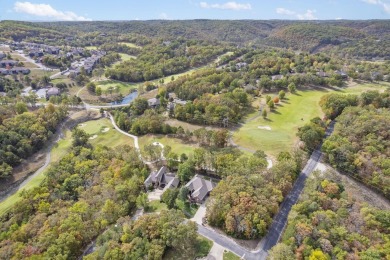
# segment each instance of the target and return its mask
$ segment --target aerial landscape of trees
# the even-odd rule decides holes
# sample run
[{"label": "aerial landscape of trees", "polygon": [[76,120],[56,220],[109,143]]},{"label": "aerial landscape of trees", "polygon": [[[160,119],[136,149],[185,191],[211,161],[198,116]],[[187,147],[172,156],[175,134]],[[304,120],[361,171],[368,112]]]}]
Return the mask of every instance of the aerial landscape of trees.
[{"label": "aerial landscape of trees", "polygon": [[[228,240],[234,239],[239,252],[261,253],[262,239],[266,237],[277,214],[290,214],[284,229],[280,229],[281,242],[269,250],[269,259],[387,259],[390,254],[390,214],[388,209],[379,207],[371,197],[386,201],[390,195],[390,101],[389,22],[378,20],[357,21],[209,20],[188,20],[49,22],[0,21],[1,56],[31,68],[30,74],[7,72],[10,65],[2,66],[0,84],[0,184],[7,187],[0,192],[0,259],[197,259],[208,255],[215,239],[203,232]],[[15,41],[48,44],[61,50],[30,61],[22,59],[28,50],[19,51]],[[206,184],[205,200],[191,197],[196,192],[186,185],[193,179]],[[169,184],[154,180],[152,185],[146,185],[162,168],[173,182]],[[294,195],[300,199],[291,209],[286,207]],[[308,170],[311,166],[322,169],[321,173]],[[359,189],[353,188],[345,179],[355,182]],[[230,247],[232,256],[239,253]]]},{"label": "aerial landscape of trees", "polygon": [[389,232],[389,220],[390,214],[389,210],[383,209],[378,209],[364,203],[355,200],[353,195],[346,190],[343,184],[330,180],[326,178],[317,176],[316,178],[309,179],[304,192],[301,197],[300,201],[294,206],[289,216],[289,221],[284,234],[280,243],[275,246],[270,252],[270,259],[302,259],[306,258],[311,259],[352,259],[356,258],[363,259],[385,259],[390,255]]},{"label": "aerial landscape of trees", "polygon": [[83,130],[73,131],[74,145],[66,156],[57,164],[50,168],[43,184],[22,194],[22,200],[7,214],[1,216],[0,237],[0,258],[6,259],[35,257],[57,259],[73,259],[80,255],[84,247],[95,237],[121,217],[131,214],[136,204],[136,199],[141,191],[144,177],[148,171],[141,161],[133,148],[124,146],[114,150],[104,147],[91,148],[88,142],[88,137]]},{"label": "aerial landscape of trees", "polygon": [[[54,107],[52,104],[45,108],[40,109],[34,112],[27,112],[27,106],[23,103],[19,103],[21,106],[18,112],[17,105],[15,110],[19,113],[12,117],[1,120],[0,131],[0,177],[6,177],[10,175],[12,171],[12,168],[20,164],[21,160],[25,159],[43,147],[48,139],[57,131],[57,127],[62,120],[66,117],[67,111],[65,107]],[[4,109],[12,109],[12,106],[7,107],[3,106]]]}]

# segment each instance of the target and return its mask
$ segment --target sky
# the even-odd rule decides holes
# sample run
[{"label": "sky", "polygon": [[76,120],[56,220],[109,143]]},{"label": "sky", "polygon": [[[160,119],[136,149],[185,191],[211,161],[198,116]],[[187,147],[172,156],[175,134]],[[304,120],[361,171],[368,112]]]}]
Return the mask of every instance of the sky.
[{"label": "sky", "polygon": [[346,19],[354,20],[365,19],[390,19],[390,0],[237,0],[233,1],[227,0],[108,0],[32,0],[26,1],[0,0],[0,20],[48,21],[84,21],[107,20],[154,20],[158,19],[171,20],[196,19],[250,19],[263,20],[274,19],[307,20],[323,20]]}]

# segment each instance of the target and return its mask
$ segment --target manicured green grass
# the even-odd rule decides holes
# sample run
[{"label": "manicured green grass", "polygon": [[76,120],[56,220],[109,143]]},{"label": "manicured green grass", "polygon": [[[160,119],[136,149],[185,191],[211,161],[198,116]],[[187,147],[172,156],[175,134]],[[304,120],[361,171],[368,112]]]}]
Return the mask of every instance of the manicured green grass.
[{"label": "manicured green grass", "polygon": [[[133,83],[128,83],[119,81],[111,80],[104,80],[106,81],[102,81],[96,82],[96,86],[101,88],[103,92],[104,91],[105,91],[110,87],[119,87],[119,90],[122,95],[128,95],[133,89],[137,89],[138,85]],[[86,89],[83,91],[87,91]]]},{"label": "manicured green grass", "polygon": [[153,144],[151,143],[158,142],[166,146],[171,146],[173,152],[178,153],[176,154],[180,155],[184,153],[188,155],[192,154],[194,149],[197,147],[195,146],[190,144],[186,144],[184,143],[179,139],[162,135],[147,135],[140,137],[139,140],[140,149],[143,150],[144,145]]},{"label": "manicured green grass", "polygon": [[[349,87],[335,90],[321,88],[314,90],[299,91],[295,94],[287,94],[287,100],[279,104],[273,112],[268,112],[268,119],[263,119],[259,112],[250,115],[246,118],[253,120],[248,120],[238,131],[233,134],[233,140],[237,145],[254,150],[262,150],[272,156],[276,156],[279,152],[291,150],[297,143],[298,139],[296,135],[298,128],[302,126],[316,116],[322,117],[323,114],[319,105],[319,101],[324,94],[335,92],[349,94],[358,94],[364,91],[375,89],[381,91],[385,89],[387,85],[386,83],[377,84],[371,83],[369,84],[354,84]],[[259,127],[269,126],[272,130],[259,129]]]},{"label": "manicured green grass", "polygon": [[122,62],[125,61],[133,59],[135,59],[138,57],[131,55],[130,55],[123,53],[119,53]]},{"label": "manicured green grass", "polygon": [[[96,135],[97,137],[89,140],[92,145],[96,145],[101,144],[99,145],[107,146],[112,148],[116,147],[120,145],[129,145],[134,147],[134,143],[133,139],[120,133],[114,129],[111,123],[108,119],[104,118],[102,119],[89,121],[78,126],[92,136]],[[110,130],[106,132],[103,132],[106,128]]]},{"label": "manicured green grass", "polygon": [[97,48],[97,46],[88,46],[84,48],[87,50],[96,50]]},{"label": "manicured green grass", "polygon": [[150,213],[155,212],[161,212],[163,210],[167,210],[167,205],[164,203],[157,200],[155,201],[151,201],[149,204],[148,211],[147,209],[148,214],[150,211]]},{"label": "manicured green grass", "polygon": [[137,45],[133,43],[124,42],[120,42],[120,44],[122,44],[132,48],[142,48],[142,47]]},{"label": "manicured green grass", "polygon": [[[327,91],[298,91],[296,95],[287,95],[288,100],[286,100],[276,107],[275,112],[268,112],[268,118],[264,120],[261,116],[247,122],[233,135],[233,139],[236,144],[240,146],[254,150],[264,150],[268,155],[276,156],[279,152],[292,149],[297,140],[296,133],[299,127],[310,121],[313,117],[321,115],[321,110],[318,104],[318,102],[323,95],[327,93]],[[259,125],[261,127],[269,126],[272,130],[259,129]],[[257,111],[256,113],[248,116],[248,118],[253,118],[256,114],[261,115]]]},{"label": "manicured green grass", "polygon": [[239,260],[242,259],[233,253],[229,251],[230,252],[225,251],[223,255],[223,260]]}]

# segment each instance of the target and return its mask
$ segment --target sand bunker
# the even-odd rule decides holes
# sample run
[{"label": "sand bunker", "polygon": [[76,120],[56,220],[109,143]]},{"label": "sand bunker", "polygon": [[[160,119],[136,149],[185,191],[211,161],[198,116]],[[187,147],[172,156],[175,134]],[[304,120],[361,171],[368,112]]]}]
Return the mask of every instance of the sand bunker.
[{"label": "sand bunker", "polygon": [[99,136],[97,135],[94,135],[88,139],[92,140],[95,139]]},{"label": "sand bunker", "polygon": [[259,129],[271,131],[272,130],[271,127],[267,126],[258,126],[258,130]]},{"label": "sand bunker", "polygon": [[104,133],[109,131],[111,129],[107,127],[105,128],[100,132]]},{"label": "sand bunker", "polygon": [[87,125],[83,123],[78,125],[80,128],[81,126],[81,128],[86,126]]}]

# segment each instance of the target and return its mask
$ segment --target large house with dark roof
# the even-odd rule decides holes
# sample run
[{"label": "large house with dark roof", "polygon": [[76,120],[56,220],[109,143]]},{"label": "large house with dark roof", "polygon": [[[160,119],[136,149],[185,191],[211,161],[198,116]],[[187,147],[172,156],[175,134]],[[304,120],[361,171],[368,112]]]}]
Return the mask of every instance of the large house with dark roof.
[{"label": "large house with dark roof", "polygon": [[209,194],[215,188],[216,184],[211,181],[205,179],[198,175],[195,175],[185,186],[188,188],[191,201],[198,203],[202,203]]},{"label": "large house with dark roof", "polygon": [[48,89],[46,93],[46,98],[47,100],[50,99],[51,96],[59,96],[60,94],[60,90],[56,87],[52,87]]},{"label": "large house with dark roof", "polygon": [[156,98],[150,98],[152,99],[148,99],[148,106],[152,108],[155,108],[159,106],[160,104],[160,99]]},{"label": "large house with dark roof", "polygon": [[0,61],[0,63],[1,67],[5,67],[9,66],[11,67],[15,66],[18,62],[14,60],[4,60]]},{"label": "large house with dark roof", "polygon": [[177,188],[179,184],[179,179],[173,174],[168,172],[168,168],[166,166],[162,166],[158,171],[155,171],[151,173],[145,181],[144,184],[145,188],[148,189],[152,187],[159,188],[163,188],[163,192],[164,191],[171,188]]}]

